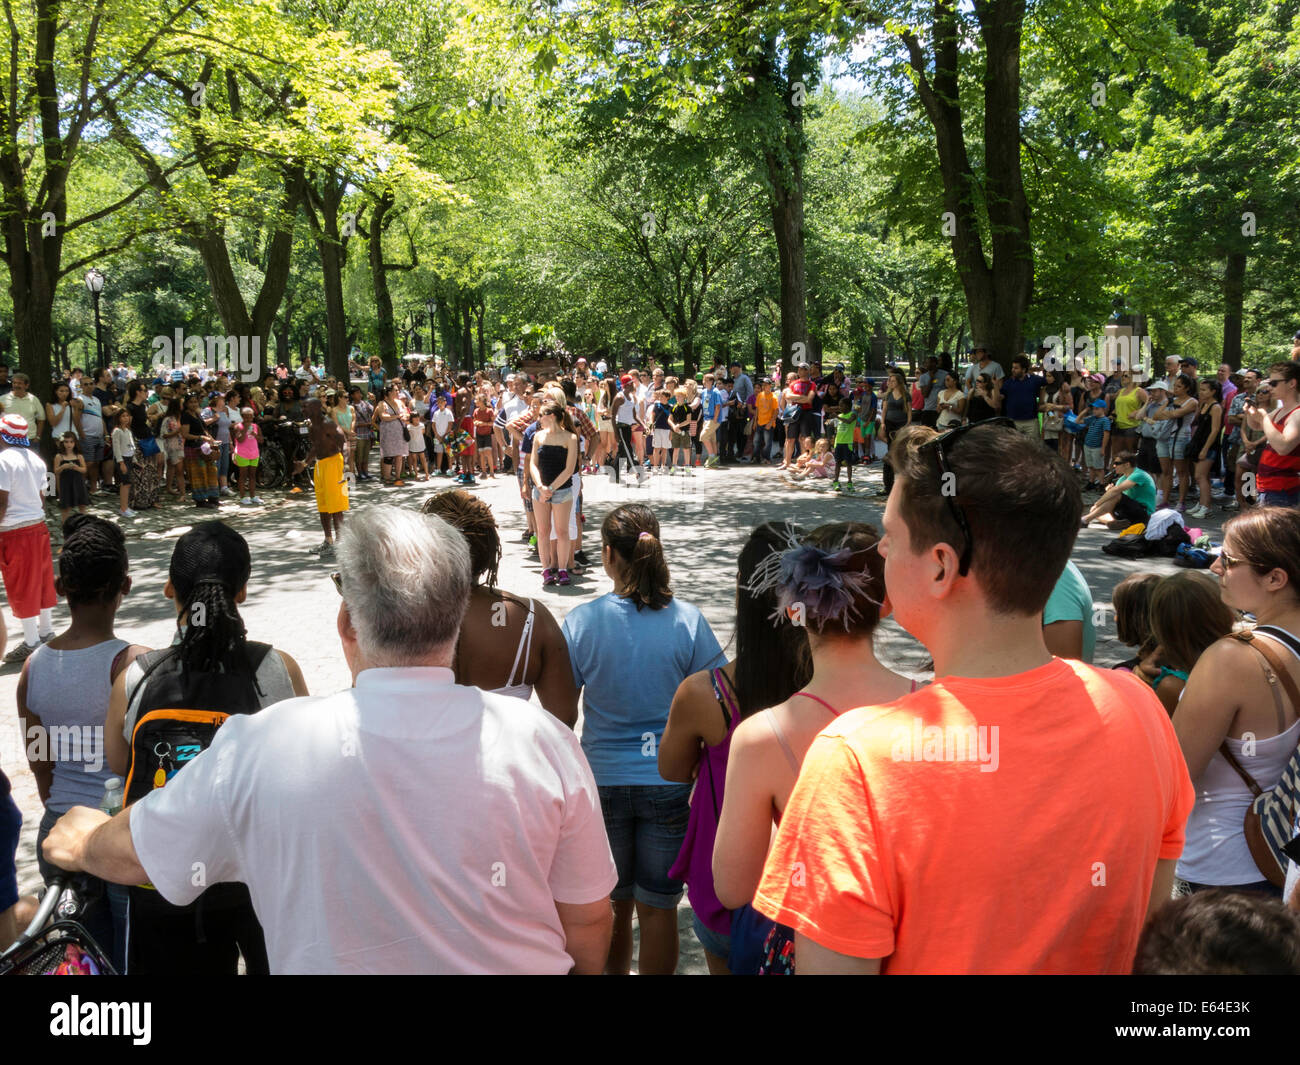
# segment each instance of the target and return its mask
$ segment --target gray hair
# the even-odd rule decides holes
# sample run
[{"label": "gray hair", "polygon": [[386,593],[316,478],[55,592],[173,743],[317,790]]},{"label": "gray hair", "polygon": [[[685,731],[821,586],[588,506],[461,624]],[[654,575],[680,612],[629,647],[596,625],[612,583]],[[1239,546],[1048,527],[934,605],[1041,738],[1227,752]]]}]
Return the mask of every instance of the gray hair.
[{"label": "gray hair", "polygon": [[12,383],[22,383],[30,385],[30,379],[27,374],[19,372],[14,374],[12,378]]},{"label": "gray hair", "polygon": [[468,603],[471,585],[470,547],[461,533],[443,519],[394,506],[375,506],[350,516],[341,533],[338,548],[343,593],[362,653],[378,665],[402,666],[424,661],[433,653],[453,650]]}]

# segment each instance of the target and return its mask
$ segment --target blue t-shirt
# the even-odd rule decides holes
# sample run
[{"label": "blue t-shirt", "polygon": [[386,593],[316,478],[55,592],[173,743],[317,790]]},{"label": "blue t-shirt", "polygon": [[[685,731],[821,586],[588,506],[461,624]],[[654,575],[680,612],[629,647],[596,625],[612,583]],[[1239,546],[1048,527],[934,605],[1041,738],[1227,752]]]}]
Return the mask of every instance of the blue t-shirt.
[{"label": "blue t-shirt", "polygon": [[669,419],[672,410],[672,406],[661,402],[656,402],[653,408],[653,423],[655,429],[670,430],[670,425]]},{"label": "blue t-shirt", "polygon": [[704,414],[705,419],[715,419],[718,406],[726,400],[725,393],[715,388],[705,390],[703,394]]},{"label": "blue t-shirt", "polygon": [[1039,393],[1044,384],[1043,379],[1035,376],[1028,376],[1020,380],[1010,377],[1004,377],[1001,382],[1003,398],[1003,414],[1017,421],[1036,420]]},{"label": "blue t-shirt", "polygon": [[724,664],[725,658],[710,626],[697,607],[674,598],[663,609],[638,608],[634,600],[622,598],[611,592],[592,602],[578,606],[565,617],[562,630],[567,642],[576,686],[583,694],[582,747],[599,786],[666,785],[657,768],[658,748],[674,694],[685,676]]},{"label": "blue t-shirt", "polygon": [[1043,626],[1060,621],[1081,621],[1083,626],[1082,661],[1091,664],[1094,658],[1096,635],[1093,616],[1093,599],[1088,585],[1082,573],[1073,561],[1067,561],[1067,565],[1055,585],[1043,612]]},{"label": "blue t-shirt", "polygon": [[1083,421],[1084,429],[1084,445],[1088,447],[1102,447],[1104,440],[1104,435],[1111,427],[1111,420],[1104,415],[1088,418]]}]

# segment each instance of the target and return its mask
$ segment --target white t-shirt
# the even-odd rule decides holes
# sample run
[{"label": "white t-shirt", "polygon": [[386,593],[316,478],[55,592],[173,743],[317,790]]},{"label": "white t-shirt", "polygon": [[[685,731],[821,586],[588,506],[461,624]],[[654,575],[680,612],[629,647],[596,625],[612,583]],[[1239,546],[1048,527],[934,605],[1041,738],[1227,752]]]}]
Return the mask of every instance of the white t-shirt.
[{"label": "white t-shirt", "polygon": [[136,803],[131,814],[132,841],[149,878],[168,901],[184,905],[201,894],[203,882],[244,881],[265,934],[272,973],[565,974],[573,965],[554,903],[587,904],[607,897],[617,881],[594,778],[574,734],[538,705],[456,684],[450,668],[389,668],[363,671],[352,688],[330,696],[289,699],[256,715],[231,717],[206,751],[170,784]]},{"label": "white t-shirt", "polygon": [[528,400],[524,397],[511,393],[501,401],[498,409],[502,412],[507,423],[528,410],[529,404]]},{"label": "white t-shirt", "polygon": [[8,503],[0,530],[15,528],[44,518],[43,494],[47,485],[47,469],[41,458],[28,447],[6,445],[0,452],[0,491],[9,492]]},{"label": "white t-shirt", "polygon": [[444,407],[440,409],[435,408],[429,413],[430,420],[435,429],[435,433],[441,436],[445,436],[455,420],[455,416],[450,407]]},{"label": "white t-shirt", "polygon": [[1000,364],[991,359],[986,367],[981,367],[978,362],[974,362],[967,367],[963,378],[968,390],[972,390],[980,374],[988,373],[995,383],[1006,376]]}]

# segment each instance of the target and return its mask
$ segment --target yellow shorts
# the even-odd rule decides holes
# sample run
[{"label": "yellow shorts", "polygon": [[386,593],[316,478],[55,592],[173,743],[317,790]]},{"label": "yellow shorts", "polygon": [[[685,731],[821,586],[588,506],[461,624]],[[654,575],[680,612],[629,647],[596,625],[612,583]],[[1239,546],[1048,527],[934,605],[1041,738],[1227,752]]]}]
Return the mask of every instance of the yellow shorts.
[{"label": "yellow shorts", "polygon": [[340,454],[319,460],[315,463],[314,476],[315,492],[318,512],[328,514],[345,512],[349,510],[348,486],[344,456]]}]

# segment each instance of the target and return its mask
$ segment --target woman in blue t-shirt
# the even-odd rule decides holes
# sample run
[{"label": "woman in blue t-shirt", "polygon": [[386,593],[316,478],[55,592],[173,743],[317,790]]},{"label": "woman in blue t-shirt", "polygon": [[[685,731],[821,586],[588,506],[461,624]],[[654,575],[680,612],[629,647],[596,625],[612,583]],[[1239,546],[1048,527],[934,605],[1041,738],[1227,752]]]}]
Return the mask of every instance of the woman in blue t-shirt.
[{"label": "woman in blue t-shirt", "polygon": [[[568,613],[563,624],[576,686],[583,697],[584,722],[582,744],[598,785],[606,829],[620,879],[612,894],[616,922],[606,972],[627,974],[632,960],[632,918],[634,907],[640,924],[640,974],[673,974],[678,960],[677,909],[684,884],[668,875],[686,836],[691,785],[666,782],[658,772],[658,748],[676,689],[688,675],[726,663],[717,640],[698,608],[674,598],[655,515],[646,505],[629,503],[608,513],[601,527],[603,565],[615,590]],[[653,658],[645,659],[645,648],[654,648]]]}]

